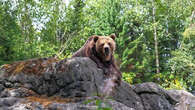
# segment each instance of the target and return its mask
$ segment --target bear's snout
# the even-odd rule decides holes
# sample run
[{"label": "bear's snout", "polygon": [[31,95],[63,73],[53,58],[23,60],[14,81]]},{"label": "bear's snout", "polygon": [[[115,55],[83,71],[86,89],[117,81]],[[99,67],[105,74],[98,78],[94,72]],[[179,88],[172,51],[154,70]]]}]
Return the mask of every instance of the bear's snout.
[{"label": "bear's snout", "polygon": [[110,51],[108,47],[105,47],[104,49],[106,57],[107,56],[109,55],[109,51]]}]

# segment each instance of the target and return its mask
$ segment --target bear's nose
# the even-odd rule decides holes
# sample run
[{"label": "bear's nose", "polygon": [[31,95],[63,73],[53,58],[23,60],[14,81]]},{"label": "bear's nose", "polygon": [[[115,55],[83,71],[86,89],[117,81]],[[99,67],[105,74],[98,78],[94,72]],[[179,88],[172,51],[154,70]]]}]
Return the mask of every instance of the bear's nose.
[{"label": "bear's nose", "polygon": [[109,53],[109,49],[110,48],[106,47],[103,49],[105,50],[105,54],[108,55]]}]

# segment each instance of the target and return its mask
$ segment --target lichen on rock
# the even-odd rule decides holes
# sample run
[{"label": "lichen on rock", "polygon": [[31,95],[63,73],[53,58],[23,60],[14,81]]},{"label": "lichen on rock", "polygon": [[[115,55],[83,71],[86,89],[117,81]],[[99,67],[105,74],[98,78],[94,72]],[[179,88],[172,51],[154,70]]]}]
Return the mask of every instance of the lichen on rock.
[{"label": "lichen on rock", "polygon": [[[134,85],[130,85],[122,81],[120,86],[116,86],[106,98],[102,97],[104,92],[102,90],[107,80],[102,70],[98,68],[96,64],[88,58],[84,57],[83,58],[75,57],[75,58],[60,60],[53,58],[44,58],[28,60],[5,65],[0,69],[0,108],[4,110],[32,110],[36,109],[43,110],[54,110],[58,108],[64,110],[70,109],[71,110],[78,110],[89,109],[87,110],[95,109],[103,107],[104,108],[108,107],[114,110],[174,110],[179,101],[176,96],[172,94],[168,91],[161,88],[155,83],[146,83]],[[96,105],[98,101],[101,105]]]}]

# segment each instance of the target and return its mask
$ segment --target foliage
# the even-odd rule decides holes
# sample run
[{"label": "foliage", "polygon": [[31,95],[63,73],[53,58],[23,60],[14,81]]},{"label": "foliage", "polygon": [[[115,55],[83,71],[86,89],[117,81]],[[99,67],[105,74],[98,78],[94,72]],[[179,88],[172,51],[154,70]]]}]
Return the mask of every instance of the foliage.
[{"label": "foliage", "polygon": [[[93,103],[97,106],[94,106],[97,110],[112,110],[111,106],[107,101],[105,101],[110,98],[106,98],[106,100],[105,99],[89,99],[84,102],[84,104],[88,104]],[[96,107],[97,107],[98,108],[96,108]]]},{"label": "foliage", "polygon": [[176,78],[181,82],[186,83],[183,85],[187,86],[186,88],[190,90],[194,89],[195,81],[195,48],[195,29],[194,27],[190,27],[185,30],[184,35],[183,41],[180,48],[172,52],[173,57],[169,60],[169,64],[171,68],[171,73],[167,74],[169,75],[173,75],[174,80]]},{"label": "foliage", "polygon": [[[135,74],[132,72],[128,72],[130,73],[123,72],[123,80],[131,84],[133,83],[133,79],[135,78]],[[140,82],[141,82],[141,81],[140,80]]]}]

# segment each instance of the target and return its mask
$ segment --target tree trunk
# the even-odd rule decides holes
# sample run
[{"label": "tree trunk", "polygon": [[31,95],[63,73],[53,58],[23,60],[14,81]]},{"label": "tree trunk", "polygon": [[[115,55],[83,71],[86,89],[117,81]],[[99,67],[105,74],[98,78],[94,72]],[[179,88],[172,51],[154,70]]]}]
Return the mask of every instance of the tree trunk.
[{"label": "tree trunk", "polygon": [[153,33],[155,44],[155,51],[156,65],[156,73],[160,73],[159,66],[159,60],[158,51],[158,47],[157,34],[156,24],[154,23],[156,23],[155,12],[156,11],[154,2],[156,2],[154,0],[152,1],[153,11],[153,29],[154,33]]}]

